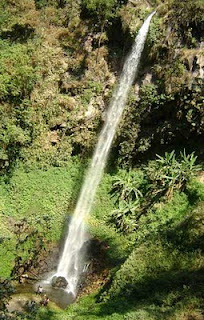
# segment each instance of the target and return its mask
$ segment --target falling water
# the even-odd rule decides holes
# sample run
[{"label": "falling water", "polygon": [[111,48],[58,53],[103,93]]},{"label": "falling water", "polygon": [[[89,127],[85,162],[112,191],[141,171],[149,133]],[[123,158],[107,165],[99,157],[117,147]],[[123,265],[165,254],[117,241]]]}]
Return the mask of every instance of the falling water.
[{"label": "falling water", "polygon": [[82,248],[87,240],[87,235],[84,221],[90,212],[93,202],[97,187],[101,179],[111,145],[116,129],[121,117],[128,95],[129,90],[134,80],[148,31],[151,19],[155,12],[153,12],[145,21],[138,33],[131,51],[125,61],[118,85],[114,91],[113,98],[108,111],[106,120],[98,141],[91,164],[89,168],[75,209],[73,217],[69,226],[69,230],[57,271],[55,275],[64,277],[68,282],[68,292],[69,290],[75,297],[77,293],[77,286],[79,279],[84,267],[83,250]]}]

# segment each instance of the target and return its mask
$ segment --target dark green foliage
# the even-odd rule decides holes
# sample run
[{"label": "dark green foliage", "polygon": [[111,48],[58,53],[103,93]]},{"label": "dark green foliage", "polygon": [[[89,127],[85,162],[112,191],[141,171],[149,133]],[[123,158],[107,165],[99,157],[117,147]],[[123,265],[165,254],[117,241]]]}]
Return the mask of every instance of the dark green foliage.
[{"label": "dark green foliage", "polygon": [[0,143],[2,150],[1,148],[0,159],[0,165],[1,169],[6,169],[11,168],[14,164],[15,160],[20,157],[20,149],[24,146],[28,145],[31,140],[29,127],[28,129],[23,130],[23,128],[16,123],[14,119],[7,119],[9,118],[3,116],[0,121],[4,122],[0,124]]},{"label": "dark green foliage", "polygon": [[145,51],[150,50],[151,50],[152,46],[159,43],[162,35],[161,27],[160,26],[161,22],[158,16],[154,16],[153,20],[151,22],[148,33],[147,38],[145,44]]},{"label": "dark green foliage", "polygon": [[37,9],[41,9],[47,6],[55,6],[64,7],[64,5],[69,1],[65,0],[35,0],[36,7]]},{"label": "dark green foliage", "polygon": [[[103,289],[104,302],[98,303],[99,296],[92,295],[78,300],[65,311],[57,311],[53,308],[37,310],[37,314],[12,315],[13,319],[55,320],[71,318],[96,320],[100,319],[115,320],[171,320],[202,319],[203,269],[203,210],[204,188],[193,176],[197,172],[196,155],[202,163],[204,123],[202,65],[203,1],[150,0],[147,5],[145,1],[128,1],[104,0],[1,0],[0,5],[0,103],[0,169],[2,175],[0,189],[0,269],[2,276],[8,277],[13,267],[12,276],[17,279],[37,266],[48,240],[56,243],[66,231],[67,222],[66,215],[72,214],[82,182],[87,161],[79,162],[78,157],[90,158],[97,135],[104,120],[103,114],[108,104],[115,79],[120,72],[125,56],[142,22],[153,9],[159,5],[150,27],[138,76],[139,90],[135,85],[131,90],[128,103],[112,154],[113,160],[107,170],[113,173],[105,175],[97,194],[92,213],[88,221],[90,234],[103,246],[110,274],[109,281]],[[0,296],[4,309],[11,293],[10,282],[0,282]],[[116,160],[129,170],[119,169],[116,175],[112,164]],[[93,279],[92,288],[87,288],[87,292],[100,288],[100,281]]]},{"label": "dark green foliage", "polygon": [[[8,279],[4,279],[0,278],[0,319],[9,319],[10,318],[6,318],[7,309],[7,305],[9,301],[11,298],[12,293],[14,293],[14,288],[11,284],[11,281]],[[4,317],[5,315],[5,318]]]},{"label": "dark green foliage", "polygon": [[[178,116],[179,116],[181,120],[185,121],[186,129],[185,133],[187,134],[187,129],[188,129],[190,133],[194,133],[198,135],[199,136],[203,134],[204,128],[204,121],[203,123],[204,115],[204,110],[203,106],[204,100],[204,89],[202,85],[201,86],[202,81],[201,79],[197,79],[197,80],[193,85],[190,91],[187,87],[184,87],[176,96],[177,105],[177,109],[178,111],[180,105],[180,109],[178,112]],[[185,130],[184,126],[180,128]],[[180,101],[180,102],[178,106],[178,101]]]},{"label": "dark green foliage", "polygon": [[27,146],[31,143],[33,135],[33,126],[31,118],[32,114],[32,110],[30,107],[29,103],[26,101],[18,105],[11,108],[6,104],[2,104],[0,107],[0,113],[1,117],[0,124],[0,144],[1,148],[0,155],[0,169],[4,172],[9,169],[13,168],[17,159],[21,157],[21,149]]},{"label": "dark green foliage", "polygon": [[111,219],[115,224],[117,229],[125,233],[129,233],[135,231],[137,224],[137,215],[140,214],[141,206],[143,199],[143,194],[146,190],[147,181],[145,179],[143,172],[139,170],[126,172],[125,170],[121,170],[113,179],[113,184],[112,191],[117,207],[116,209],[112,211],[111,215]]},{"label": "dark green foliage", "polygon": [[35,67],[33,66],[31,58],[32,54],[32,47],[24,45],[16,44],[11,45],[8,41],[0,40],[1,55],[0,62],[0,99],[1,103],[0,112],[1,117],[0,124],[0,144],[1,148],[0,157],[0,169],[7,169],[14,165],[16,159],[20,157],[20,151],[23,146],[28,146],[32,139],[33,126],[31,119],[31,114],[32,112],[30,106],[29,97],[37,77]]},{"label": "dark green foliage", "polygon": [[112,16],[113,16],[115,8],[116,8],[117,2],[116,0],[107,0],[109,1],[103,0],[82,0],[82,6],[84,6],[88,11],[94,15],[98,16],[98,18],[104,20],[108,19]]},{"label": "dark green foliage", "polygon": [[[185,146],[189,151],[194,150],[202,155],[203,147],[197,148],[197,140],[202,146],[202,135],[204,131],[203,122],[204,117],[203,100],[203,90],[201,84],[202,80],[197,79],[191,88],[185,86],[180,83],[174,83],[173,79],[181,79],[175,74],[169,78],[165,70],[168,68],[168,73],[172,71],[170,66],[164,66],[161,70],[162,76],[166,77],[165,82],[166,89],[163,88],[163,78],[161,82],[156,85],[152,83],[140,86],[139,97],[139,101],[131,99],[128,107],[124,116],[124,123],[119,133],[117,141],[119,148],[120,157],[119,162],[125,165],[130,164],[134,165],[138,158],[146,159],[144,157],[152,156],[155,152],[160,153],[164,150],[170,150],[174,144],[180,150]],[[177,92],[173,92],[173,85],[176,91]],[[169,85],[171,89],[168,89]]]},{"label": "dark green foliage", "polygon": [[138,200],[143,196],[141,191],[139,190],[144,188],[143,187],[145,183],[143,172],[139,170],[126,172],[125,170],[121,170],[118,175],[114,176],[113,181],[113,186],[112,190],[115,197],[117,197],[116,201],[119,202],[120,200],[124,200],[129,201],[127,200],[133,201]]},{"label": "dark green foliage", "polygon": [[151,211],[161,201],[166,201],[172,197],[175,190],[180,191],[186,191],[187,184],[194,176],[196,172],[200,170],[200,166],[195,164],[197,157],[193,154],[186,155],[185,149],[180,155],[180,157],[176,157],[175,150],[168,154],[167,151],[163,157],[157,155],[157,159],[154,161],[150,161],[148,165],[143,172],[139,170],[131,171],[128,172],[124,171],[119,172],[119,175],[114,177],[112,191],[115,196],[117,207],[111,214],[111,220],[119,231],[125,232],[127,234],[137,230],[144,221],[140,222],[142,216],[151,213]]},{"label": "dark green foliage", "polygon": [[[157,134],[160,132],[160,123],[156,118],[158,113],[158,117],[161,117],[161,113],[166,106],[166,104],[169,104],[173,99],[172,95],[169,95],[159,92],[159,87],[152,83],[148,83],[150,84],[145,84],[140,87],[139,96],[139,101],[132,95],[129,101],[129,105],[125,113],[124,118],[124,123],[119,133],[119,137],[118,137],[120,157],[119,162],[125,165],[134,163],[137,156],[151,150],[153,144],[153,140],[161,138],[161,140],[168,141],[168,137],[164,137],[165,129],[164,123],[162,120],[161,136]],[[167,126],[168,134],[170,129]]]},{"label": "dark green foliage", "polygon": [[0,48],[1,52],[0,65],[0,101],[10,100],[12,102],[18,102],[25,98],[29,96],[32,90],[34,84],[37,78],[36,77],[35,69],[32,63],[31,56],[32,58],[32,47],[21,45],[19,44],[11,45],[6,41],[0,40]]},{"label": "dark green foliage", "polygon": [[118,208],[112,211],[111,214],[111,220],[114,224],[117,230],[122,232],[125,234],[131,233],[135,231],[137,226],[137,216],[139,212],[140,208],[139,203],[137,202],[129,202],[123,201],[118,203]]},{"label": "dark green foliage", "polygon": [[175,29],[186,44],[191,47],[197,45],[196,41],[202,41],[203,34],[204,30],[204,5],[203,0],[194,0],[178,1],[174,0],[171,5],[172,10],[170,14],[170,19]]},{"label": "dark green foliage", "polygon": [[[186,217],[183,217],[181,221],[179,219],[175,225],[169,228],[164,231],[160,230],[160,236],[153,237],[150,242],[144,240],[143,244],[137,247],[129,257],[121,268],[116,274],[110,289],[104,297],[113,300],[113,296],[118,301],[119,297],[129,296],[135,297],[137,301],[142,301],[148,299],[153,303],[165,307],[169,306],[171,312],[176,312],[180,307],[177,298],[183,306],[190,304],[192,295],[196,298],[198,304],[202,310],[203,280],[203,256],[201,252],[203,245],[203,203],[200,203],[197,209]],[[197,268],[192,266],[196,264]],[[176,306],[175,310],[172,305]]]},{"label": "dark green foliage", "polygon": [[[190,151],[197,150],[197,143],[202,144],[203,124],[203,100],[202,71],[200,72],[202,65],[201,53],[199,47],[202,40],[203,16],[203,1],[190,1],[172,1],[160,5],[151,23],[143,55],[144,59],[142,62],[140,78],[143,82],[140,86],[139,94],[138,98],[134,97],[135,93],[132,93],[124,117],[124,123],[119,133],[117,144],[119,147],[120,158],[119,162],[125,165],[133,165],[138,161],[138,157],[144,159],[147,157],[151,157],[156,153],[160,153],[164,150],[171,150],[173,145],[178,149],[184,147]],[[192,46],[187,40],[186,36],[189,32],[192,37]],[[202,156],[203,145],[198,148]],[[137,5],[142,11],[142,3]],[[198,49],[187,49],[190,46]],[[130,5],[129,11],[134,10]],[[138,23],[140,19],[135,19]]]},{"label": "dark green foliage", "polygon": [[[81,4],[82,6],[82,16],[84,15],[94,20],[96,30],[99,29],[102,33],[107,26],[113,23],[114,19],[117,19],[118,17],[119,10],[122,4],[126,3],[126,0],[119,0],[121,1],[113,0],[82,0]],[[98,45],[100,46],[101,39],[102,35],[101,34]]]},{"label": "dark green foliage", "polygon": [[[33,227],[31,223],[32,220],[28,221],[24,218],[24,219],[20,221],[15,223],[13,232],[15,237],[15,254],[14,265],[11,271],[11,277],[21,282],[23,278],[22,277],[28,276],[29,272],[33,270],[37,270],[38,266],[43,260],[45,255],[48,255],[48,243],[47,239],[51,230],[50,222],[51,218],[49,216],[45,216],[35,221],[35,226]],[[41,257],[43,253],[43,258]]]},{"label": "dark green foliage", "polygon": [[173,151],[170,153],[165,153],[164,157],[157,155],[157,158],[155,162],[150,162],[150,165],[146,168],[148,176],[156,191],[156,192],[160,192],[163,190],[166,192],[167,196],[171,195],[175,189],[182,191],[186,189],[186,185],[189,181],[195,174],[195,173],[201,169],[200,166],[195,164],[197,158],[194,153],[186,155],[185,149],[184,152],[180,153],[180,156],[177,161],[175,151]]},{"label": "dark green foliage", "polygon": [[17,23],[13,25],[12,24],[11,30],[3,31],[2,30],[1,37],[3,39],[7,39],[13,42],[17,41],[23,43],[25,42],[34,35],[34,29],[28,24],[22,25]]}]

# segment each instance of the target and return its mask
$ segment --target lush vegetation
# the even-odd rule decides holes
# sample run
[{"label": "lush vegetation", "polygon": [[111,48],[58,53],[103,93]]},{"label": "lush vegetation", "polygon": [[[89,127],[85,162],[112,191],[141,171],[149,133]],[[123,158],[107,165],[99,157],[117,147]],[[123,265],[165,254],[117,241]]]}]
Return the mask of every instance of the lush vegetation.
[{"label": "lush vegetation", "polygon": [[[1,0],[0,5],[0,240],[0,319],[49,320],[84,319],[125,320],[199,320],[203,319],[204,258],[203,253],[204,242],[203,216],[204,204],[203,165],[204,102],[203,71],[203,47],[204,5],[203,0],[178,1],[174,0],[123,1],[109,0]],[[158,10],[152,21],[146,42],[137,81],[131,89],[128,102],[115,139],[107,168],[97,193],[93,208],[87,223],[94,242],[91,260],[93,271],[82,286],[78,300],[64,311],[51,302],[47,309],[38,307],[31,310],[28,302],[23,311],[9,311],[9,304],[15,292],[16,281],[21,282],[23,277],[38,278],[44,263],[62,244],[80,189],[99,132],[105,118],[105,113],[125,57],[143,21],[154,8]],[[32,299],[32,293],[27,294],[28,301]]]}]

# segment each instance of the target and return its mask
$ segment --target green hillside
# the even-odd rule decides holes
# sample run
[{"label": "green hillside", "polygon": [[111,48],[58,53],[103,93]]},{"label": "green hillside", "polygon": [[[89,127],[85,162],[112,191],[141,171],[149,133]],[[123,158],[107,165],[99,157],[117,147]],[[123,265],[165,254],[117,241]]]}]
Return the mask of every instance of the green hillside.
[{"label": "green hillside", "polygon": [[[204,46],[204,0],[74,0],[1,0],[0,5],[0,319],[55,320],[204,320],[204,315],[204,157]],[[87,257],[89,267],[87,275],[82,280],[76,301],[62,310],[52,299],[47,307],[40,306],[37,295],[28,288],[41,278],[42,274],[56,267],[75,205],[102,126],[106,119],[106,112],[121,72],[124,61],[144,20],[153,10],[157,10],[151,22],[136,80],[130,90],[127,103],[113,142],[107,165],[95,198],[91,213],[86,222],[91,241]],[[24,305],[33,299],[37,301],[36,306],[30,309]]]}]

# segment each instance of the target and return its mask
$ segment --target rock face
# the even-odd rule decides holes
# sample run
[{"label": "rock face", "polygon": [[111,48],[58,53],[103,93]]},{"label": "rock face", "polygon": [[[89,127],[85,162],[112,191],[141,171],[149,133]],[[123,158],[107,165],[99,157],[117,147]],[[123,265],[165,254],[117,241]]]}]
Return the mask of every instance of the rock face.
[{"label": "rock face", "polygon": [[60,276],[59,277],[55,276],[54,278],[53,276],[52,283],[52,287],[57,288],[61,288],[65,289],[67,287],[68,283],[66,279],[64,277]]}]

